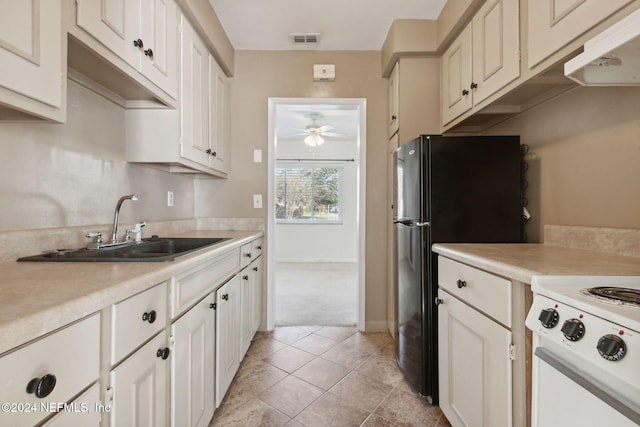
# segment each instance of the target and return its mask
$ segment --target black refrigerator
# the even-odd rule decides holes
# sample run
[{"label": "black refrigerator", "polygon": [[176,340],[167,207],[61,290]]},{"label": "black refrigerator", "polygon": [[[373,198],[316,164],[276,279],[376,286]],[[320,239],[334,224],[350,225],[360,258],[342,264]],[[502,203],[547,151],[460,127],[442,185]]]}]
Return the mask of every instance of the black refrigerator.
[{"label": "black refrigerator", "polygon": [[435,243],[515,243],[521,241],[521,210],[520,179],[521,156],[518,136],[463,137],[423,135],[398,148],[395,154],[395,179],[394,216],[396,247],[397,349],[396,356],[398,365],[408,383],[431,403],[438,404],[437,317],[437,254],[432,253],[431,247]]}]

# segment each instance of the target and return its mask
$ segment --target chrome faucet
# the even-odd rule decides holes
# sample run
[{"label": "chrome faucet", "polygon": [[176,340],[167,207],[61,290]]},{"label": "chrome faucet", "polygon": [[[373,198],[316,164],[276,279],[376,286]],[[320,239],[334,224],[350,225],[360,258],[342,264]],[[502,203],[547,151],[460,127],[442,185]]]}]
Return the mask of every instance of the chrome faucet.
[{"label": "chrome faucet", "polygon": [[122,196],[118,201],[115,209],[113,225],[112,233],[111,244],[118,244],[118,223],[119,213],[122,203],[126,200],[130,200],[135,201],[139,200],[137,194],[132,194],[130,195]]}]

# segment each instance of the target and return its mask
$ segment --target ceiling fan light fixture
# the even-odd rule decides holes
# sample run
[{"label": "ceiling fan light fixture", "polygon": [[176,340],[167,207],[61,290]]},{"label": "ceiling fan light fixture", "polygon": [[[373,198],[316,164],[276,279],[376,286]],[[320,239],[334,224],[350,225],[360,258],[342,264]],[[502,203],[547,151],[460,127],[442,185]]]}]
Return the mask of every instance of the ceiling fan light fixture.
[{"label": "ceiling fan light fixture", "polygon": [[303,141],[307,145],[311,147],[318,147],[324,144],[324,140],[320,135],[316,134],[312,134],[305,137]]}]

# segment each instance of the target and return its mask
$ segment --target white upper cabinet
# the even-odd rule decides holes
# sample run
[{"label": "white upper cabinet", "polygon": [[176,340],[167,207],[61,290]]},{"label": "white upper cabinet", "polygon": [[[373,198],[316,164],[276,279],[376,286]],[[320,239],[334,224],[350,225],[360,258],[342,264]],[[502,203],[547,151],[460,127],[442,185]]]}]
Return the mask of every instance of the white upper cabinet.
[{"label": "white upper cabinet", "polygon": [[468,25],[443,55],[442,64],[442,111],[443,123],[447,123],[472,108],[472,97],[469,86],[472,81],[472,58],[471,54],[472,50],[472,36],[471,25]]},{"label": "white upper cabinet", "polygon": [[[0,110],[1,104],[43,117],[64,121],[63,100],[63,90],[66,90],[66,65],[63,61],[61,0],[0,1]],[[4,111],[0,111],[0,119],[4,117]]]},{"label": "white upper cabinet", "polygon": [[209,53],[207,47],[186,19],[182,16],[181,21],[182,26],[181,91],[181,156],[200,164],[208,166],[209,153],[206,151],[210,149],[208,133],[210,88],[208,83],[209,75]]},{"label": "white upper cabinet", "polygon": [[527,10],[528,22],[527,46],[528,50],[528,66],[532,68],[599,23],[631,1],[632,0],[556,0],[554,1],[529,1]]},{"label": "white upper cabinet", "polygon": [[178,83],[177,52],[177,4],[172,0],[77,0],[77,24],[113,52],[172,97],[177,99]]},{"label": "white upper cabinet", "polygon": [[517,0],[489,0],[482,6],[473,19],[442,56],[442,114],[444,124],[448,123],[476,106],[512,81],[518,78],[520,74],[519,35],[519,9]]},{"label": "white upper cabinet", "polygon": [[475,16],[472,22],[473,34],[473,81],[470,86],[473,93],[474,105],[479,103],[515,79],[520,76],[519,37],[519,2],[515,0],[488,0]]},{"label": "white upper cabinet", "polygon": [[182,81],[181,102],[181,156],[189,160],[222,173],[226,174],[228,170],[225,153],[225,145],[227,141],[228,102],[229,94],[226,76],[213,57],[204,43],[187,20],[183,16],[182,20],[182,47],[181,70]]},{"label": "white upper cabinet", "polygon": [[209,54],[209,85],[210,89],[209,108],[209,162],[208,164],[211,168],[224,173],[228,173],[228,163],[226,160],[225,148],[227,144],[229,127],[229,93],[230,93],[226,76],[211,54]]}]

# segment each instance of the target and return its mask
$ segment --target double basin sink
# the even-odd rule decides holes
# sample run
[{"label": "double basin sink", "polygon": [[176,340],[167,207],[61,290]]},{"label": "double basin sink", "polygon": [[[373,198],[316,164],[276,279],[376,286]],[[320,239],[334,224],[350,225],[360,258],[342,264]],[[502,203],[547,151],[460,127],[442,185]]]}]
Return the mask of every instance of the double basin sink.
[{"label": "double basin sink", "polygon": [[179,257],[184,256],[231,239],[229,238],[161,238],[156,235],[137,243],[111,249],[105,249],[95,250],[91,249],[61,250],[21,258],[17,261],[69,262],[159,262],[172,261]]}]

